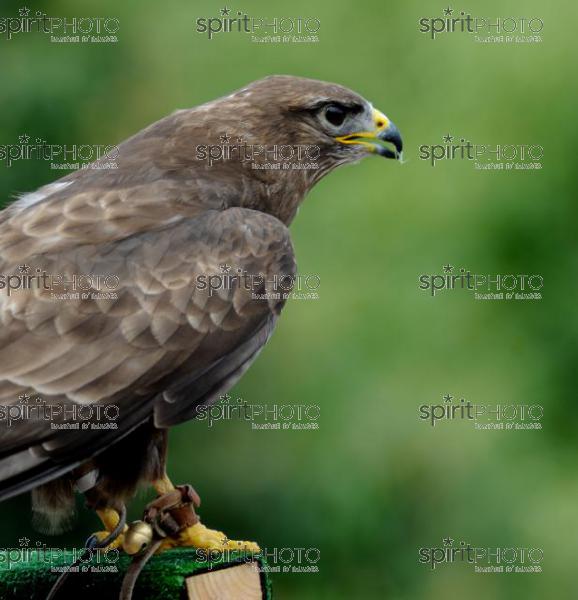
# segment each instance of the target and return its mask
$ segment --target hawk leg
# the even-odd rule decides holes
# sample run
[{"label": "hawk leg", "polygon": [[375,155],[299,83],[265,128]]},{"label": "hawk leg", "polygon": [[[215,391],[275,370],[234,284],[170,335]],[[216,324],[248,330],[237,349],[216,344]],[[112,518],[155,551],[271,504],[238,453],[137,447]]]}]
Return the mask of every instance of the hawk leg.
[{"label": "hawk leg", "polygon": [[[230,540],[223,532],[207,528],[200,520],[192,507],[200,505],[200,499],[190,486],[174,486],[166,475],[153,482],[153,487],[159,495],[147,508],[145,512],[145,521],[151,523],[154,530],[160,534],[161,540],[157,551],[161,552],[174,547],[192,547],[212,551],[236,550],[256,553],[261,550],[255,542]],[[132,554],[131,549],[125,546],[125,550]],[[178,498],[178,506],[175,507],[175,498]]]}]

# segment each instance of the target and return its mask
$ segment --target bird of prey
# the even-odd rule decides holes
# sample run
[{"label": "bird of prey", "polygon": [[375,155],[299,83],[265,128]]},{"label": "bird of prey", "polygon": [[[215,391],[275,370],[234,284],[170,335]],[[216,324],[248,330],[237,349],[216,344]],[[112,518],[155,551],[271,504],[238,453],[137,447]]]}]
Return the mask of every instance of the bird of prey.
[{"label": "bird of prey", "polygon": [[[190,109],[180,110],[140,131],[97,162],[18,198],[0,214],[0,500],[32,490],[34,512],[54,528],[73,511],[74,495],[82,492],[106,528],[96,536],[102,542],[119,526],[121,512],[139,487],[152,485],[158,494],[155,515],[166,505],[174,509],[165,545],[188,545],[210,549],[257,548],[253,543],[229,541],[222,533],[206,528],[194,511],[200,500],[190,486],[173,486],[166,472],[168,428],[199,416],[198,411],[229,390],[253,362],[272,333],[286,297],[278,282],[295,277],[296,265],[288,228],[305,196],[315,183],[339,165],[355,162],[371,153],[390,158],[401,158],[402,138],[392,122],[360,95],[340,85],[290,76],[271,76],[252,83],[227,96]],[[250,285],[239,277],[214,289],[206,285],[207,278],[223,275],[224,268],[251,276]],[[133,552],[124,524],[115,543]],[[102,428],[102,410],[114,415],[114,427]],[[179,513],[184,503],[194,509]],[[102,286],[113,281],[113,291]]]}]

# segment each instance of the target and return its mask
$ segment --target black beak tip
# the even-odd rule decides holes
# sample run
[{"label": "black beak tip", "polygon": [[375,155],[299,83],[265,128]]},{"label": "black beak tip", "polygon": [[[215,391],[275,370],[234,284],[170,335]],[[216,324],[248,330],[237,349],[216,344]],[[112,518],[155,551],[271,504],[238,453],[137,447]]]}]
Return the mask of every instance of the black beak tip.
[{"label": "black beak tip", "polygon": [[403,147],[403,143],[400,132],[394,124],[391,123],[378,137],[383,141],[391,143],[395,148],[395,152],[388,148],[382,147],[379,152],[379,154],[387,158],[400,159],[402,155]]}]

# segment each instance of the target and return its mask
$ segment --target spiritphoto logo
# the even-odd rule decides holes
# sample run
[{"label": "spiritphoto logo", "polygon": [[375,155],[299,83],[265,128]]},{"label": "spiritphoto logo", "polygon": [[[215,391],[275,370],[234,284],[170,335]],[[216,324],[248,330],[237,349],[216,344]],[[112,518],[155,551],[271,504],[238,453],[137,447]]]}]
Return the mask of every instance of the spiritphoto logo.
[{"label": "spiritphoto logo", "polygon": [[[254,567],[262,572],[273,573],[318,573],[321,554],[320,549],[315,547],[273,547],[271,548],[263,548],[257,553],[240,550],[211,550],[200,548],[195,549],[195,558],[196,562],[208,563],[210,569],[213,564],[217,566],[223,562],[236,561],[248,561],[257,557],[263,557],[266,562],[263,566],[253,560]],[[225,544],[230,541],[225,537],[221,542]]]},{"label": "spiritphoto logo", "polygon": [[208,291],[210,297],[222,290],[232,290],[241,289],[251,292],[252,300],[309,299],[319,299],[318,291],[320,284],[320,277],[314,274],[302,275],[282,275],[274,274],[269,276],[259,273],[249,273],[242,268],[223,263],[219,267],[220,272],[216,273],[198,274],[195,279],[195,288],[201,291]]},{"label": "spiritphoto logo", "polygon": [[419,146],[419,159],[427,162],[434,168],[439,162],[468,161],[478,170],[494,171],[499,170],[540,170],[542,166],[542,161],[544,154],[544,148],[538,144],[481,144],[473,143],[465,137],[454,136],[448,133],[441,137],[443,143],[431,144],[424,144]]},{"label": "spiritphoto logo", "polygon": [[113,274],[94,274],[60,273],[56,274],[50,273],[43,269],[25,264],[18,266],[16,271],[8,274],[0,273],[0,295],[5,294],[9,297],[18,291],[39,291],[50,295],[52,300],[115,300],[119,298],[116,292],[120,285],[120,280],[118,276]]},{"label": "spiritphoto logo", "polygon": [[11,167],[15,161],[33,160],[49,161],[51,170],[67,170],[90,169],[100,170],[107,169],[117,169],[118,167],[115,161],[119,153],[118,147],[113,145],[65,144],[51,144],[42,138],[36,137],[33,142],[28,134],[19,135],[18,144],[10,144],[0,145],[0,160],[7,167]]},{"label": "spiritphoto logo", "polygon": [[423,274],[418,277],[419,289],[434,297],[442,291],[465,290],[472,293],[476,300],[542,300],[543,277],[538,274],[485,274],[473,273],[464,268],[460,268],[455,274],[453,265],[448,264],[443,266],[443,274]]},{"label": "spiritphoto logo", "polygon": [[419,419],[428,423],[432,428],[441,422],[470,421],[476,430],[542,430],[541,420],[544,414],[544,408],[540,405],[498,404],[493,405],[473,403],[463,398],[455,399],[451,394],[447,393],[442,398],[443,402],[439,402],[432,404],[423,404],[419,406],[418,411]]},{"label": "spiritphoto logo", "polygon": [[21,7],[17,16],[9,17],[0,17],[0,38],[11,40],[14,36],[25,33],[39,33],[49,35],[52,43],[116,43],[118,39],[117,34],[120,28],[119,19],[112,17],[57,17],[49,16],[41,10],[35,11],[33,15],[29,7]]},{"label": "spiritphoto logo", "polygon": [[450,6],[440,11],[441,16],[421,17],[418,22],[418,30],[432,40],[436,39],[441,35],[447,35],[451,34],[471,36],[478,43],[538,43],[543,41],[541,35],[544,25],[542,19],[536,16],[473,16],[469,12],[461,10],[455,10]]},{"label": "spiritphoto logo", "polygon": [[319,41],[318,33],[321,26],[319,19],[312,17],[258,17],[250,16],[242,11],[233,11],[226,6],[221,9],[217,17],[200,17],[195,20],[196,32],[207,36],[207,39],[212,40],[218,35],[229,34],[239,34],[251,36],[251,41],[255,43],[314,43]]},{"label": "spiritphoto logo", "polygon": [[[120,553],[118,549],[80,548],[69,549],[56,547],[50,547],[39,541],[32,547],[30,538],[24,537],[19,539],[18,547],[0,549],[0,572],[11,570],[16,567],[21,568],[24,564],[36,568],[40,564],[49,565],[51,572],[59,573],[67,571],[74,572],[107,573],[118,573],[118,564]],[[78,561],[78,565],[70,569],[69,564]]]},{"label": "spiritphoto logo", "polygon": [[253,430],[319,430],[319,421],[321,409],[318,405],[302,404],[254,404],[248,403],[239,397],[233,399],[228,393],[219,397],[219,402],[209,406],[200,406],[195,409],[195,418],[205,422],[210,429],[218,422],[233,420],[240,420],[250,423]]},{"label": "spiritphoto logo", "polygon": [[442,538],[442,544],[431,547],[422,547],[418,549],[419,563],[426,565],[433,571],[441,564],[468,564],[474,567],[474,573],[541,573],[544,551],[540,548],[516,547],[491,547],[475,546],[464,541],[457,542],[451,537]]},{"label": "spiritphoto logo", "polygon": [[71,402],[66,403],[60,402],[48,402],[40,396],[33,397],[25,393],[18,396],[18,402],[7,405],[0,405],[0,424],[10,427],[15,423],[26,421],[41,421],[50,422],[50,428],[54,430],[97,430],[118,429],[118,420],[120,413],[119,406],[112,404],[103,405],[99,404],[84,405]]},{"label": "spiritphoto logo", "polygon": [[220,136],[219,144],[202,144],[196,146],[196,161],[206,161],[209,166],[225,161],[232,161],[251,164],[251,168],[257,170],[315,170],[319,168],[317,161],[320,155],[320,148],[315,145],[303,145],[273,144],[264,146],[260,144],[249,143],[242,137],[229,135],[225,133]]}]

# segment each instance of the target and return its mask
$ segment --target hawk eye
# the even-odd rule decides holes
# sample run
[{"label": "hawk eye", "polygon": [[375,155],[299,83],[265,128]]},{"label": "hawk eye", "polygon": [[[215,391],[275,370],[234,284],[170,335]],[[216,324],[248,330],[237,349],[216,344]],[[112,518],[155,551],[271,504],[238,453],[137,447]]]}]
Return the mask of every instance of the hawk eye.
[{"label": "hawk eye", "polygon": [[337,127],[341,126],[344,122],[347,115],[346,111],[343,107],[336,105],[328,105],[325,110],[325,117],[330,124]]}]

